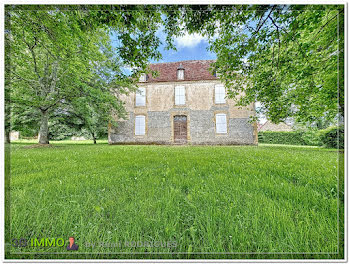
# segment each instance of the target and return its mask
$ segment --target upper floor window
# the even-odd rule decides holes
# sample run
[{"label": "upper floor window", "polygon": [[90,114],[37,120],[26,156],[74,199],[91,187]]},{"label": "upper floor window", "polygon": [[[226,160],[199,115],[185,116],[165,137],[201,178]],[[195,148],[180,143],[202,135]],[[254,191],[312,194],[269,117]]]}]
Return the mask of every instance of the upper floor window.
[{"label": "upper floor window", "polygon": [[176,86],[175,89],[175,105],[185,105],[185,87],[183,86]]},{"label": "upper floor window", "polygon": [[146,89],[144,87],[140,87],[136,93],[136,106],[145,106],[146,100]]},{"label": "upper floor window", "polygon": [[219,84],[215,86],[215,103],[218,104],[222,104],[226,102],[225,97],[225,88],[224,86]]},{"label": "upper floor window", "polygon": [[142,73],[140,77],[139,82],[146,82],[147,80],[147,75],[144,73]]},{"label": "upper floor window", "polygon": [[177,79],[180,80],[184,80],[184,68],[182,64],[181,63],[177,69]]},{"label": "upper floor window", "polygon": [[227,121],[226,114],[220,113],[222,114],[216,114],[216,133],[223,134],[227,133]]},{"label": "upper floor window", "polygon": [[139,115],[135,117],[135,135],[145,135],[145,116],[143,115]]}]

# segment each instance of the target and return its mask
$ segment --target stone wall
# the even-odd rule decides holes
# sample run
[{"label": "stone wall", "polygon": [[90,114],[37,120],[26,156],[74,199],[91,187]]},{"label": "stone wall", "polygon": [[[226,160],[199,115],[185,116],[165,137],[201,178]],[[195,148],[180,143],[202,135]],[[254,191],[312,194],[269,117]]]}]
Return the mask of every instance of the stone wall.
[{"label": "stone wall", "polygon": [[[258,137],[256,124],[248,122],[250,116],[255,114],[254,105],[240,109],[236,106],[233,100],[227,99],[225,104],[215,104],[214,99],[214,86],[220,82],[217,79],[208,81],[186,81],[159,83],[139,84],[139,87],[146,87],[146,107],[135,107],[135,93],[123,98],[126,103],[125,107],[130,116],[125,120],[118,120],[118,127],[109,127],[109,144],[174,144],[173,125],[173,116],[178,115],[186,115],[188,124],[187,132],[188,144],[257,144]],[[215,116],[218,112],[227,114],[227,134],[216,134]],[[186,105],[177,107],[174,103],[174,87],[177,85],[184,85],[186,92]],[[146,116],[146,132],[144,136],[136,136],[134,131],[135,127],[135,116],[140,114]]]}]

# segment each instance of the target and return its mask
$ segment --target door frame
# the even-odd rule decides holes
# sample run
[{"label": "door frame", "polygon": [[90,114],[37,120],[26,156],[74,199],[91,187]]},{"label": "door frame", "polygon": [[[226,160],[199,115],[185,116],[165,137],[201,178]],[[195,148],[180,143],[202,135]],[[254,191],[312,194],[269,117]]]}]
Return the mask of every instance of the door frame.
[{"label": "door frame", "polygon": [[[174,143],[179,144],[186,144],[188,139],[187,138],[188,135],[187,130],[187,116],[185,115],[175,115],[173,119],[174,135]],[[176,121],[174,120],[176,117],[182,119],[184,120]],[[177,125],[178,132],[176,137],[176,134],[176,125]],[[185,132],[187,133],[184,133],[184,129],[185,127]]]},{"label": "door frame", "polygon": [[171,129],[171,142],[174,143],[175,143],[174,138],[174,116],[181,115],[183,115],[187,117],[187,142],[188,144],[191,140],[190,133],[190,116],[187,111],[175,111],[177,112],[172,112],[170,117]]}]

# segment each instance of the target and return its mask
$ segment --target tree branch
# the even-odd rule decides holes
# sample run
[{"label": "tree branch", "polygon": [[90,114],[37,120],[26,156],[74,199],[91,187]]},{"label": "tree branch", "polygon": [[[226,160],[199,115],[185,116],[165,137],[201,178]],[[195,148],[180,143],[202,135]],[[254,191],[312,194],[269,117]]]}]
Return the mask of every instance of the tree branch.
[{"label": "tree branch", "polygon": [[329,23],[331,21],[339,15],[339,13],[344,12],[344,9],[343,9],[334,16],[327,21],[319,30],[312,39],[311,42],[317,37],[317,36]]},{"label": "tree branch", "polygon": [[252,34],[257,34],[263,25],[270,16],[272,12],[273,12],[276,7],[276,5],[274,5],[270,11],[268,15],[260,25],[261,20],[265,13],[264,12],[260,19],[260,21],[259,21],[256,29],[254,33]]},{"label": "tree branch", "polygon": [[278,41],[278,57],[277,64],[277,68],[279,68],[279,64],[280,52],[281,48],[280,35],[279,28],[280,28],[275,22],[271,16],[268,18],[270,18],[273,24],[276,28],[277,29]]},{"label": "tree branch", "polygon": [[37,75],[40,81],[41,77],[40,74],[39,74],[37,65],[36,56],[34,50],[35,47],[37,43],[37,39],[34,35],[35,42],[32,46],[26,41],[25,37],[24,28],[23,29],[23,40],[24,42],[27,46],[31,53],[33,59],[34,65],[34,70]]}]

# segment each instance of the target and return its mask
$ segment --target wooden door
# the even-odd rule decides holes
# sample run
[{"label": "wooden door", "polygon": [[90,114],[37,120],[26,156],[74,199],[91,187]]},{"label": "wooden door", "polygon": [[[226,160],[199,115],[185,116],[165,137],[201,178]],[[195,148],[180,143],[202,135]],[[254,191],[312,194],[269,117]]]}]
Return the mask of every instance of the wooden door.
[{"label": "wooden door", "polygon": [[174,142],[183,144],[187,142],[187,117],[183,115],[175,115],[174,118],[173,123],[174,121]]}]

